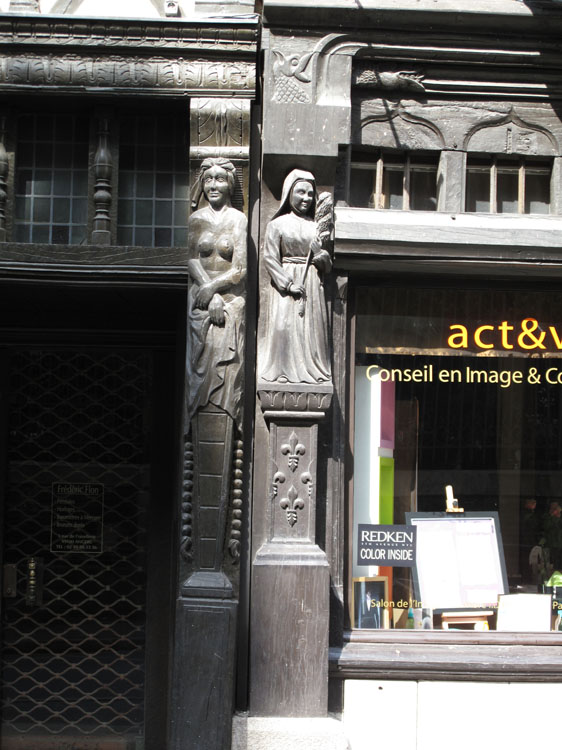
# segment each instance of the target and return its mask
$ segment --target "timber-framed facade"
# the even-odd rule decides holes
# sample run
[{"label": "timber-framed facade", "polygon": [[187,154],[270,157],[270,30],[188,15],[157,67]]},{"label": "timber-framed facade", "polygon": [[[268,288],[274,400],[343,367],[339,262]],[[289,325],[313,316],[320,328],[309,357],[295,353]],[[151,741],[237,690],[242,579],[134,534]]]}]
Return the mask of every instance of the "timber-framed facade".
[{"label": "timber-framed facade", "polygon": [[[25,0],[0,13],[0,452],[4,580],[1,641],[2,748],[188,750],[312,747],[364,750],[376,739],[401,746],[435,747],[439,722],[467,746],[481,740],[478,716],[488,742],[551,741],[536,716],[561,698],[560,581],[562,538],[561,258],[562,233],[561,6],[556,0],[475,0],[470,7],[445,0],[384,0],[169,2],[146,5],[144,18],[81,15],[78,0],[44,10]],[[450,535],[422,548],[433,572],[373,561],[385,551],[359,535],[416,529],[419,544],[427,517],[454,531],[456,550],[480,564],[454,567]],[[505,720],[492,709],[516,693],[533,718]],[[452,568],[467,574],[457,598],[436,585]]]}]

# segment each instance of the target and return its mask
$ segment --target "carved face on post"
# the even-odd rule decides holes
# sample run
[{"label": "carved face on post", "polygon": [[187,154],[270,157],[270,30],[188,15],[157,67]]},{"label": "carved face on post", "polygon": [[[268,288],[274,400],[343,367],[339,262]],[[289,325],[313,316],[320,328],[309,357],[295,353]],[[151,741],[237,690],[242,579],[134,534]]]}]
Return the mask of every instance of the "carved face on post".
[{"label": "carved face on post", "polygon": [[315,190],[313,185],[309,181],[301,180],[295,183],[291,191],[289,202],[292,209],[296,214],[302,216],[307,215],[313,205]]},{"label": "carved face on post", "polygon": [[219,210],[226,205],[230,205],[231,187],[230,175],[225,169],[218,165],[213,165],[202,174],[203,191],[208,202],[213,209]]}]

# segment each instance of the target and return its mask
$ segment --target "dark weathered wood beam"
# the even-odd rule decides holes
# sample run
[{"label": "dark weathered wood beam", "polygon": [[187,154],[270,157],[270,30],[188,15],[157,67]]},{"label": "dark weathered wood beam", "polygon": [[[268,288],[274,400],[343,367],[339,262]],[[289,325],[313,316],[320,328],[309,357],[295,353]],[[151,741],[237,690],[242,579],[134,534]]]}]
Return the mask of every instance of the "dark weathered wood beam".
[{"label": "dark weathered wood beam", "polygon": [[276,25],[288,25],[292,27],[315,26],[350,28],[383,28],[397,24],[402,31],[412,29],[423,30],[427,29],[448,31],[452,26],[467,32],[496,32],[501,28],[503,34],[529,28],[542,36],[559,34],[562,27],[562,9],[554,3],[547,4],[542,0],[528,0],[524,3],[511,0],[501,0],[492,4],[484,0],[473,0],[469,3],[442,5],[430,0],[343,0],[336,0],[326,5],[313,0],[264,0],[264,17],[267,24]]},{"label": "dark weathered wood beam", "polygon": [[184,248],[169,248],[77,246],[50,245],[46,246],[8,243],[2,247],[0,254],[0,280],[13,279],[31,279],[38,283],[56,280],[69,281],[73,280],[107,284],[115,282],[134,286],[147,285],[183,286],[187,284],[187,273]]},{"label": "dark weathered wood beam", "polygon": [[560,636],[554,633],[549,645],[545,644],[546,639],[541,639],[539,646],[525,640],[525,648],[521,648],[524,639],[514,636],[509,644],[505,639],[503,643],[490,642],[491,633],[486,633],[486,639],[475,639],[470,643],[456,632],[451,639],[444,638],[440,643],[433,635],[432,642],[403,642],[399,637],[393,641],[370,643],[347,643],[341,648],[331,648],[330,653],[330,674],[333,679],[389,679],[495,681],[562,682],[562,653]]}]

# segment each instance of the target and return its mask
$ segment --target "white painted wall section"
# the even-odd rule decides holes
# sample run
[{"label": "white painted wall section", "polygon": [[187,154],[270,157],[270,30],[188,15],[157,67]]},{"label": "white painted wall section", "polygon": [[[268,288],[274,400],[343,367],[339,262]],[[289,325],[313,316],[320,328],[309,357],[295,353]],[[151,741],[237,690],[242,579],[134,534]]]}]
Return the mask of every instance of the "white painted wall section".
[{"label": "white painted wall section", "polygon": [[351,750],[372,750],[379,747],[387,747],[393,750],[465,750],[500,748],[514,749],[551,747],[557,743],[559,736],[557,725],[562,699],[562,683],[413,682],[407,681],[347,680],[344,687],[344,726]]}]

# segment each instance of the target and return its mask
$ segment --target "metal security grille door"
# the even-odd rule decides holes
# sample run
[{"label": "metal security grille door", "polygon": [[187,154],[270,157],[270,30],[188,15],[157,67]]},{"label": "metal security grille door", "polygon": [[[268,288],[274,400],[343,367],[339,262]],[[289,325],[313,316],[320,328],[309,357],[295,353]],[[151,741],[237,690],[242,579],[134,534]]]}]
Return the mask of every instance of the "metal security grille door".
[{"label": "metal security grille door", "polygon": [[12,353],[10,369],[7,478],[4,511],[4,591],[2,621],[2,749],[64,750],[137,750],[144,746],[145,622],[146,574],[145,563],[148,486],[148,428],[150,372],[150,355],[124,350],[116,352],[30,351]]}]

